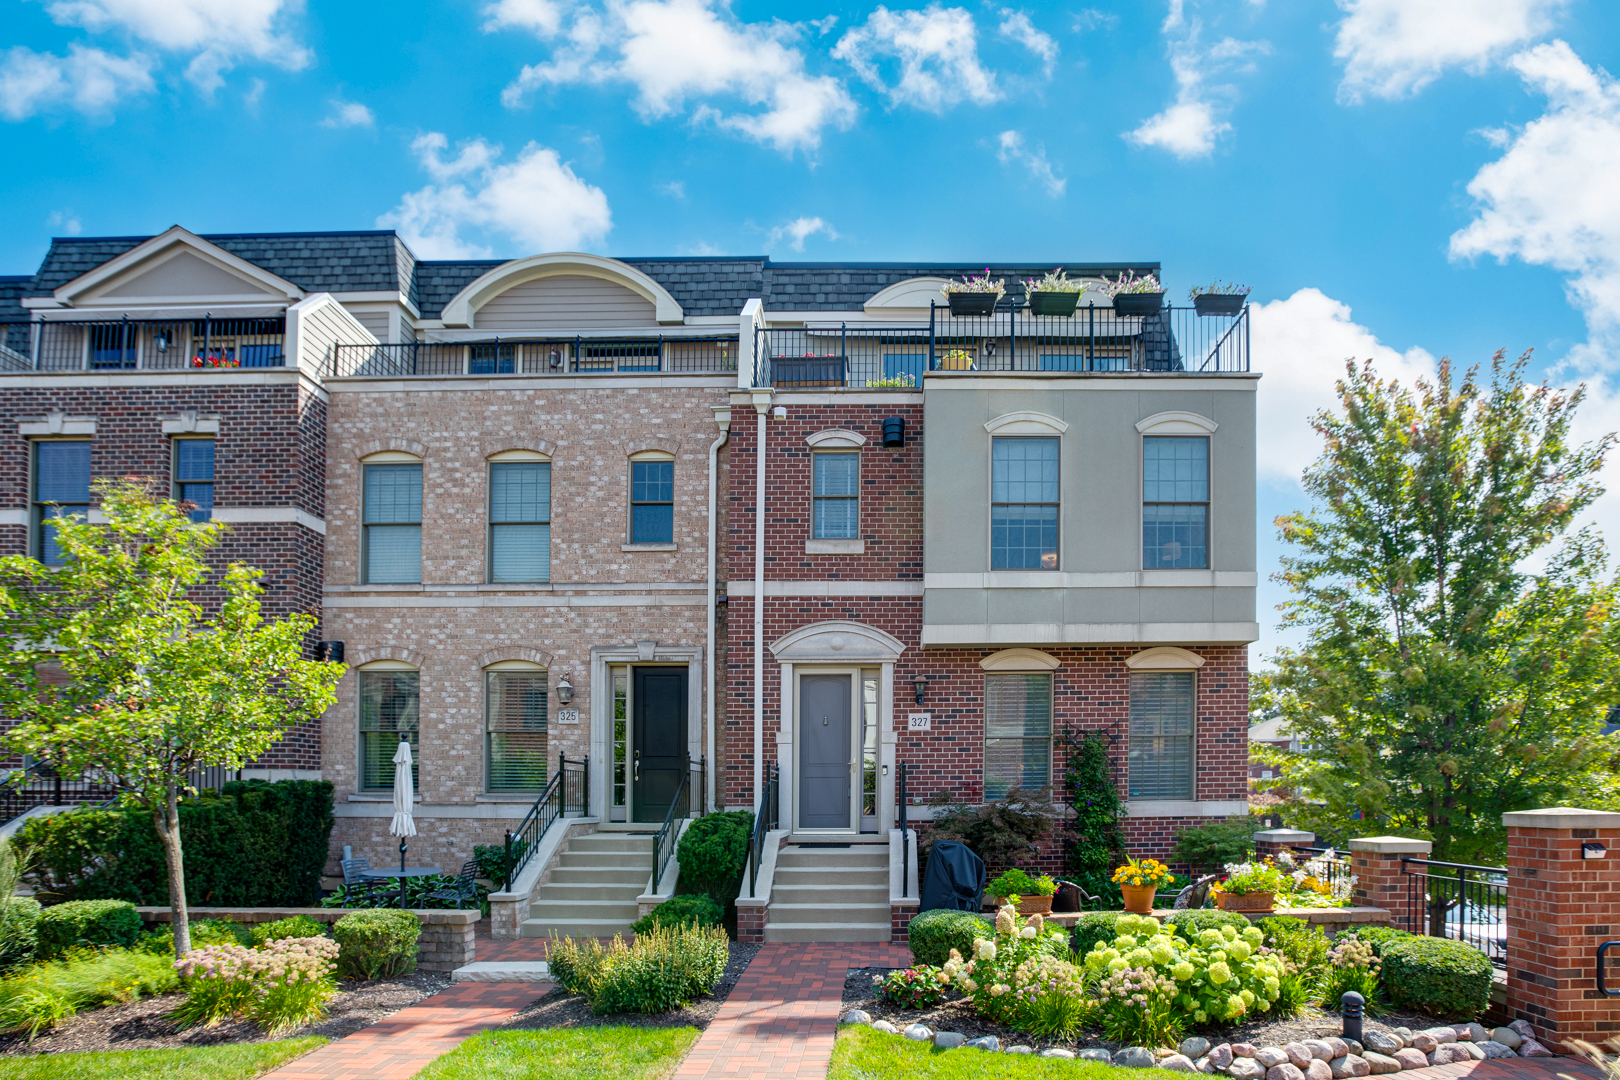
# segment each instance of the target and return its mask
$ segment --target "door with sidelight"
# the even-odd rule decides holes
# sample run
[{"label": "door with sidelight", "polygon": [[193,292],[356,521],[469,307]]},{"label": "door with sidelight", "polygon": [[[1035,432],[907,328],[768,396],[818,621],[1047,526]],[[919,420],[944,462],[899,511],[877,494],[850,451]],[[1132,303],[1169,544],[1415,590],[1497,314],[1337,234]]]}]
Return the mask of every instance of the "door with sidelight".
[{"label": "door with sidelight", "polygon": [[638,667],[632,667],[630,787],[631,821],[662,823],[675,797],[687,767],[688,713],[688,669],[684,667]]},{"label": "door with sidelight", "polygon": [[797,724],[799,738],[798,815],[795,827],[808,830],[850,830],[853,826],[855,784],[853,714],[855,673],[800,673]]}]

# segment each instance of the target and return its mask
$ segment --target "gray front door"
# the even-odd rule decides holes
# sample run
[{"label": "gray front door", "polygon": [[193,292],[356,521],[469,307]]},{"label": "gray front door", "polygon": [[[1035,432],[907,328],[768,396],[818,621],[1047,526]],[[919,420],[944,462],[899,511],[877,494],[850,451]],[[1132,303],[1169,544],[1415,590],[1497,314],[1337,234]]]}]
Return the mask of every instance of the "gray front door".
[{"label": "gray front door", "polygon": [[798,827],[808,829],[848,829],[851,825],[851,676],[847,674],[805,674],[800,676],[799,724],[800,728],[799,809]]}]

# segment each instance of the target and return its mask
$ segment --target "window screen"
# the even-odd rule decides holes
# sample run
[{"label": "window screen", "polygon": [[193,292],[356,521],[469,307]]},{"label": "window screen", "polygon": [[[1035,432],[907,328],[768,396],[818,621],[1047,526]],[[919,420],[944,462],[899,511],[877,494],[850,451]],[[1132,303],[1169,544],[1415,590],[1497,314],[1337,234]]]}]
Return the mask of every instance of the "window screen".
[{"label": "window screen", "polygon": [[42,441],[34,443],[34,497],[33,504],[34,547],[42,563],[53,566],[62,564],[62,554],[56,543],[52,519],[69,515],[87,516],[90,493],[91,443],[87,441]]},{"label": "window screen", "polygon": [[1209,497],[1209,440],[1204,437],[1149,437],[1144,439],[1143,564],[1145,569],[1208,568],[1207,538],[1207,520]]},{"label": "window screen", "polygon": [[396,766],[392,760],[401,741],[410,742],[412,749],[412,777],[414,790],[420,791],[419,673],[414,671],[361,671],[359,675],[360,703],[361,776],[363,791],[392,791]]},{"label": "window screen", "polygon": [[1004,798],[1013,787],[1042,788],[1051,785],[1052,678],[1047,674],[1020,674],[990,674],[985,676],[985,718],[984,795],[987,800]]},{"label": "window screen", "polygon": [[1052,438],[996,438],[992,445],[992,486],[991,569],[1057,569],[1058,473],[1059,440]]},{"label": "window screen", "polygon": [[210,520],[213,506],[215,444],[212,439],[175,439],[174,444],[174,498],[178,501],[192,504],[190,518],[194,523]]},{"label": "window screen", "polygon": [[673,543],[673,461],[636,461],[631,463],[631,500],[632,506],[631,543]]},{"label": "window screen", "polygon": [[418,464],[365,465],[364,517],[365,583],[415,583],[421,580],[422,467]]},{"label": "window screen", "polygon": [[1193,795],[1192,749],[1194,716],[1194,675],[1189,672],[1133,673],[1130,677],[1129,793],[1131,798],[1152,799],[1191,799]]},{"label": "window screen", "polygon": [[814,478],[813,538],[855,538],[858,533],[858,488],[859,456],[853,453],[824,453],[814,455]]},{"label": "window screen", "polygon": [[490,581],[495,582],[544,582],[549,580],[549,546],[550,464],[546,462],[502,462],[490,466],[491,495],[490,506]]},{"label": "window screen", "polygon": [[492,792],[519,791],[538,791],[544,788],[547,774],[547,674],[544,670],[486,671],[487,789]]}]

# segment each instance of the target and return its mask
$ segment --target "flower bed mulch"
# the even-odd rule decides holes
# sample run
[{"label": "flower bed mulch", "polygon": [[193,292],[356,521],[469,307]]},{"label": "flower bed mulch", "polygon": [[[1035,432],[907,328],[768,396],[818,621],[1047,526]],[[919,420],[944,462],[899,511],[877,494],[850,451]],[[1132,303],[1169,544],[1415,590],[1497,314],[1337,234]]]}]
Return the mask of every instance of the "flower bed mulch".
[{"label": "flower bed mulch", "polygon": [[585,997],[556,988],[502,1024],[502,1030],[593,1026],[644,1027],[694,1027],[704,1030],[713,1019],[761,945],[757,944],[732,942],[729,947],[727,967],[714,992],[699,999],[685,1008],[656,1014],[624,1013],[599,1016],[592,1013]]},{"label": "flower bed mulch", "polygon": [[[908,1024],[921,1023],[937,1031],[958,1032],[971,1039],[994,1034],[1004,1046],[1022,1044],[1038,1050],[1054,1047],[1074,1050],[1097,1048],[1114,1052],[1122,1048],[1091,1031],[1083,1031],[1068,1040],[1036,1037],[986,1020],[974,1010],[971,1000],[952,990],[941,1004],[927,1009],[902,1009],[876,999],[872,978],[889,974],[890,968],[851,969],[844,982],[843,1011],[859,1008],[870,1014],[874,1020],[886,1020],[903,1030]],[[1194,1032],[1215,1042],[1249,1042],[1258,1047],[1280,1046],[1288,1042],[1341,1034],[1342,1024],[1339,1015],[1308,1006],[1291,1018],[1261,1017],[1236,1026]],[[1450,1022],[1414,1013],[1390,1012],[1377,1019],[1366,1017],[1363,1030],[1385,1032],[1402,1025],[1416,1031]]]},{"label": "flower bed mulch", "polygon": [[[215,1026],[180,1030],[169,1016],[186,995],[174,993],[84,1011],[41,1034],[31,1043],[19,1035],[0,1036],[0,1054],[31,1054],[169,1048],[266,1041],[270,1038],[249,1021],[225,1021]],[[419,972],[377,981],[339,980],[340,992],[329,1002],[326,1020],[283,1034],[277,1039],[315,1035],[336,1039],[364,1028],[449,986],[449,973]]]}]

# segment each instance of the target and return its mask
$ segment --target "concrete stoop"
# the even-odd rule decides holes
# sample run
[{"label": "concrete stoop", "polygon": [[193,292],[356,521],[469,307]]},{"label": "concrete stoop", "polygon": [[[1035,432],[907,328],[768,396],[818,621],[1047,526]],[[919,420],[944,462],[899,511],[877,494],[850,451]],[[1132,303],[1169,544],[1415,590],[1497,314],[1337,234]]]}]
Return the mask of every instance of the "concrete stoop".
[{"label": "concrete stoop", "polygon": [[764,939],[769,943],[802,942],[889,942],[891,933],[888,844],[882,843],[854,843],[847,847],[812,847],[789,844],[778,854]]},{"label": "concrete stoop", "polygon": [[470,963],[451,972],[453,982],[531,982],[550,981],[549,966],[545,961],[488,961]]},{"label": "concrete stoop", "polygon": [[569,840],[547,882],[539,887],[530,906],[530,917],[519,925],[519,937],[607,937],[626,932],[639,915],[637,898],[645,892],[651,876],[653,836],[621,831],[598,831]]}]

